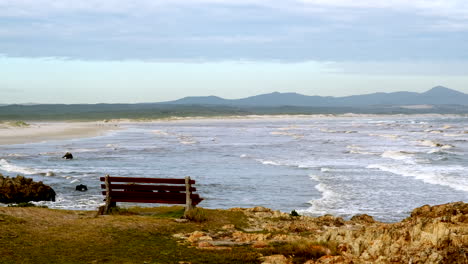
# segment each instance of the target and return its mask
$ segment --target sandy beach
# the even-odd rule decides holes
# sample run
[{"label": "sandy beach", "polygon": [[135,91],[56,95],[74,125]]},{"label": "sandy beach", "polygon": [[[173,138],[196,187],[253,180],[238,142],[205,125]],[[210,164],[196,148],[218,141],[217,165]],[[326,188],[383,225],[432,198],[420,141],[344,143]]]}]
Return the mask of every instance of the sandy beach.
[{"label": "sandy beach", "polygon": [[50,140],[55,140],[79,138],[92,137],[101,135],[107,131],[119,129],[118,125],[114,123],[94,122],[37,122],[29,123],[26,125],[20,125],[13,123],[3,122],[5,123],[0,123],[0,145],[5,145],[29,143],[40,142]]}]

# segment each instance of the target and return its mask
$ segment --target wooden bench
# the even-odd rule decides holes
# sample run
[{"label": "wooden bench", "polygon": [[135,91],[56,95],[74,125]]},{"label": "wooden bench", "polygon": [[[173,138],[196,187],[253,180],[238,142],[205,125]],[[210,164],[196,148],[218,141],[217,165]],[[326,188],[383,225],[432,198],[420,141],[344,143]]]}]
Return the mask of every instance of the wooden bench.
[{"label": "wooden bench", "polygon": [[100,185],[103,190],[102,194],[106,196],[106,202],[103,213],[108,213],[110,208],[115,207],[117,202],[144,203],[184,204],[185,204],[185,213],[192,209],[203,200],[198,194],[194,194],[196,188],[191,186],[195,184],[195,180],[191,180],[189,176],[184,179],[148,178],[118,177],[112,177],[108,175],[99,179],[104,183]]}]

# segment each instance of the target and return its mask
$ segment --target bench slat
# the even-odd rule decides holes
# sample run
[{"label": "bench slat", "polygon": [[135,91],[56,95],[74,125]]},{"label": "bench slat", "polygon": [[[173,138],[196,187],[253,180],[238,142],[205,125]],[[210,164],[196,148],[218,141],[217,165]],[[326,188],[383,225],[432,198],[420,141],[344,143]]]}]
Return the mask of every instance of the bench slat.
[{"label": "bench slat", "polygon": [[[185,204],[185,200],[181,201],[177,200],[157,199],[141,199],[133,197],[130,197],[126,198],[118,198],[111,200],[115,202],[120,202],[139,203],[153,203],[172,204]],[[192,201],[192,205],[197,205],[204,200],[200,198],[198,199],[193,199]]]},{"label": "bench slat", "polygon": [[[140,183],[157,183],[178,184],[184,184],[185,186],[185,180],[183,179],[163,178],[144,178],[124,177],[109,177],[109,180],[111,183],[116,182]],[[100,181],[105,181],[105,177],[100,177]],[[190,180],[190,184],[195,184],[195,180]]]},{"label": "bench slat", "polygon": [[[185,202],[186,195],[185,193],[163,192],[144,192],[122,191],[111,191],[110,194],[112,200],[114,200],[114,198],[131,197],[135,197],[144,199],[145,198],[151,199],[155,198],[174,199],[179,199],[184,201]],[[199,194],[191,194],[190,196],[192,199],[199,198]],[[101,193],[106,194],[105,190]]]},{"label": "bench slat", "polygon": [[[111,191],[111,200],[114,202],[124,202],[130,200],[135,201],[137,200],[141,202],[152,203],[161,203],[180,204],[184,204],[186,201],[186,197],[185,193],[156,192],[139,192],[117,191]],[[191,194],[190,196],[192,200],[192,204],[197,204],[203,200],[198,194]]]},{"label": "bench slat", "polygon": [[[112,190],[123,190],[136,191],[155,190],[176,191],[183,192],[187,191],[185,186],[181,186],[159,185],[147,185],[127,184],[110,184],[111,191]],[[196,189],[196,188],[191,186],[190,191],[195,193]],[[105,184],[101,184],[101,189],[106,189],[106,188]]]}]

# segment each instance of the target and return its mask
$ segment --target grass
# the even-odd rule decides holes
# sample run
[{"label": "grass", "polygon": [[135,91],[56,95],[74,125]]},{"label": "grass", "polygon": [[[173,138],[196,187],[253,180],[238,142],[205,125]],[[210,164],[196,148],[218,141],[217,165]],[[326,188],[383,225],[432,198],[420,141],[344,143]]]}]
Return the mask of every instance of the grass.
[{"label": "grass", "polygon": [[258,263],[258,253],[250,247],[236,247],[231,250],[199,250],[180,243],[172,235],[178,233],[186,233],[198,230],[220,230],[224,224],[234,224],[238,226],[246,226],[245,216],[238,212],[204,209],[207,219],[203,222],[176,223],[172,218],[179,218],[183,211],[182,207],[175,206],[140,209],[133,208],[116,211],[111,215],[101,216],[96,217],[96,212],[57,210],[33,207],[9,207],[0,208],[0,263],[152,263],[179,263],[179,261],[189,261],[193,263]]},{"label": "grass", "polygon": [[261,263],[259,256],[264,255],[283,254],[291,258],[296,263],[301,263],[305,260],[322,256],[326,250],[334,253],[334,246],[326,243],[318,243],[306,240],[288,243],[273,243],[265,248],[254,248],[249,245],[240,245],[221,250],[204,250],[193,247],[191,244],[175,238],[173,234],[185,234],[200,231],[216,234],[224,232],[223,225],[233,225],[238,231],[248,227],[248,220],[243,212],[236,211],[207,209],[199,208],[193,211],[192,219],[184,223],[174,221],[175,218],[182,218],[185,209],[181,206],[142,208],[138,207],[128,208],[115,208],[110,215],[98,216],[94,211],[71,211],[34,207],[0,207],[0,263],[143,263],[256,263]]},{"label": "grass", "polygon": [[23,121],[11,121],[13,122],[8,122],[8,125],[15,127],[28,127],[31,125]]}]

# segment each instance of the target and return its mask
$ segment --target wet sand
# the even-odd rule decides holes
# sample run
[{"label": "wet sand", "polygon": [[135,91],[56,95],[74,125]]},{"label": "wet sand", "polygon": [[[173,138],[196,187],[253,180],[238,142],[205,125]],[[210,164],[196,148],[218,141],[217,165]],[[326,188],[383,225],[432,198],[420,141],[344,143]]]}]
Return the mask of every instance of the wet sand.
[{"label": "wet sand", "polygon": [[0,145],[22,144],[39,142],[51,140],[58,140],[79,138],[92,137],[101,135],[108,131],[119,129],[119,125],[114,123],[94,122],[37,122],[29,123],[29,126],[17,126],[13,124],[5,122],[0,124]]}]

